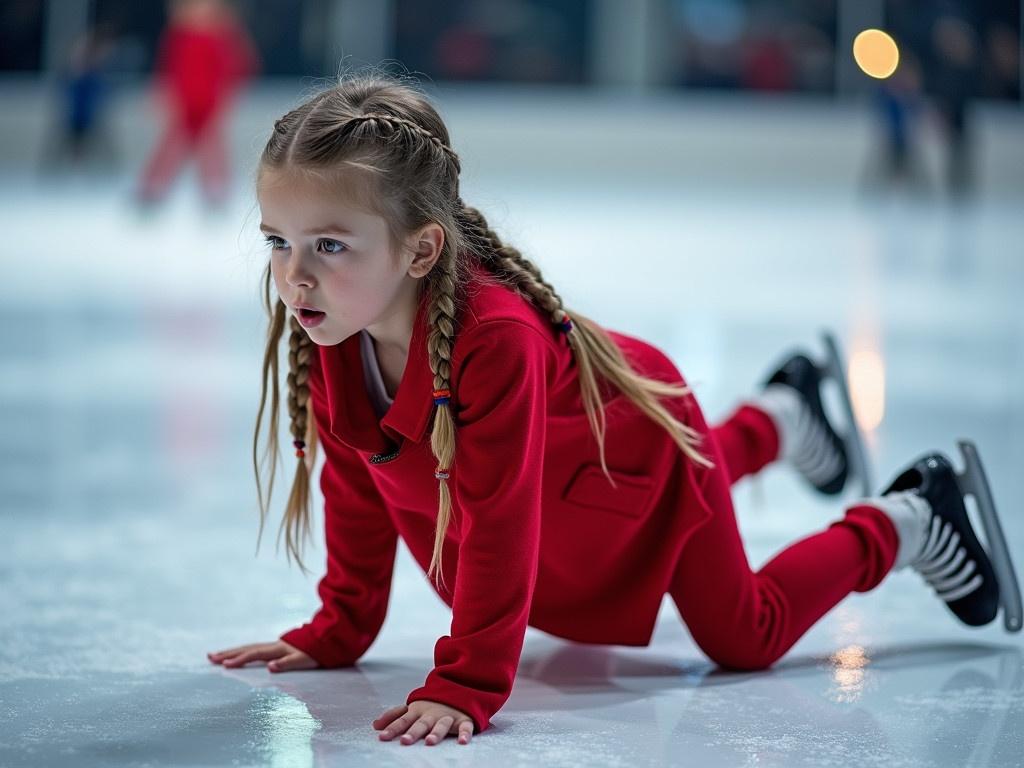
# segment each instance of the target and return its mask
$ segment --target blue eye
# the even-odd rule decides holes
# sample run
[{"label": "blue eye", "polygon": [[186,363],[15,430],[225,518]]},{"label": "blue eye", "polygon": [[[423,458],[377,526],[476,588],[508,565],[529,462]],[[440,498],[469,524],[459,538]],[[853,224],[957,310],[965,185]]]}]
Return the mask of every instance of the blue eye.
[{"label": "blue eye", "polygon": [[331,249],[329,248],[325,251],[328,253],[339,253],[348,248],[343,244],[337,241],[324,239],[319,241],[318,245],[333,246],[337,246],[337,249]]},{"label": "blue eye", "polygon": [[[318,248],[322,248],[323,252],[334,254],[340,253],[348,249],[344,244],[334,240],[324,239],[320,239],[317,244]],[[267,235],[263,238],[267,244],[270,245],[272,250],[282,250],[287,247],[286,241],[279,237],[271,235]]]}]

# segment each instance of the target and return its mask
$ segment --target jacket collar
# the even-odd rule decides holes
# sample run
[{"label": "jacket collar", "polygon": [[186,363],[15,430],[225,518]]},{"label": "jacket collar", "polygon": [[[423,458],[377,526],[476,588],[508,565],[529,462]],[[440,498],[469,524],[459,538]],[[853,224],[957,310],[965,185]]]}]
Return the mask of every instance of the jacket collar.
[{"label": "jacket collar", "polygon": [[379,421],[365,386],[359,332],[336,345],[319,347],[319,357],[323,372],[330,419],[330,433],[353,448],[380,453],[390,452],[404,439],[418,443],[422,438],[433,410],[433,374],[430,369],[426,346],[426,313],[428,291],[422,290],[413,325],[407,362],[393,402],[383,417]]}]

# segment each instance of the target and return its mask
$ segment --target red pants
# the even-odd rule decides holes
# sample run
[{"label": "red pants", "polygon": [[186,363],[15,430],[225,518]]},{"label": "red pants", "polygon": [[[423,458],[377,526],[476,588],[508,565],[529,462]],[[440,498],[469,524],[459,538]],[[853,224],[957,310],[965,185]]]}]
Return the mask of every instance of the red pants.
[{"label": "red pants", "polygon": [[182,111],[169,119],[161,139],[154,149],[143,172],[140,185],[140,196],[146,200],[156,200],[163,196],[190,154],[194,154],[197,161],[201,184],[206,200],[214,205],[223,202],[227,193],[228,171],[227,155],[223,139],[220,115],[216,113],[208,115],[196,115],[186,111]]},{"label": "red pants", "polygon": [[750,405],[741,406],[721,425],[712,428],[702,450],[717,464],[705,490],[713,516],[692,534],[683,548],[669,592],[697,646],[720,667],[732,669],[763,669],[776,662],[814,623],[852,591],[865,592],[876,587],[890,570],[895,560],[899,540],[895,527],[883,511],[864,504],[849,506],[843,518],[832,523],[825,529],[798,540],[781,550],[757,572],[752,572],[741,541],[730,494],[730,485],[775,460],[778,454],[778,436],[768,415]]}]

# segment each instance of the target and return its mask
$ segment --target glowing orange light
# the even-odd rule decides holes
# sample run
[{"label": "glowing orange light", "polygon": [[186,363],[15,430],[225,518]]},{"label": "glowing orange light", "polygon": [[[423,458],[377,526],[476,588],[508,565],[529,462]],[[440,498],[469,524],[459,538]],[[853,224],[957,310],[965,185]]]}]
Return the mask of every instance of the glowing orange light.
[{"label": "glowing orange light", "polygon": [[853,43],[853,52],[854,58],[861,70],[870,76],[879,79],[886,79],[895,72],[899,61],[899,50],[893,38],[884,31],[877,29],[867,29],[858,34]]},{"label": "glowing orange light", "polygon": [[851,396],[856,417],[861,429],[867,432],[873,432],[881,424],[885,410],[885,366],[877,350],[869,347],[861,347],[853,350],[850,356],[848,375]]}]

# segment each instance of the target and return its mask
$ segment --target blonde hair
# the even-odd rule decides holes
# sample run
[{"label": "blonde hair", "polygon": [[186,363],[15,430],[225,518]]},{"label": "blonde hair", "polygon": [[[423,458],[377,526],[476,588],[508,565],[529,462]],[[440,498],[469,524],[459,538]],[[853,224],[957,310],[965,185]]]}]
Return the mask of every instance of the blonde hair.
[{"label": "blonde hair", "polygon": [[[404,237],[429,221],[439,223],[445,234],[443,249],[431,271],[423,279],[427,293],[428,354],[434,390],[450,388],[452,353],[456,335],[456,308],[461,305],[471,263],[482,265],[494,278],[543,310],[556,326],[572,320],[566,336],[578,368],[582,399],[592,431],[598,441],[602,468],[614,487],[604,455],[605,413],[597,376],[610,382],[650,418],[665,428],[688,458],[704,466],[713,466],[698,450],[701,434],[672,416],[659,399],[685,397],[691,389],[636,374],[608,334],[586,316],[568,309],[534,263],[498,237],[479,210],[464,204],[459,195],[460,160],[450,145],[449,134],[439,114],[418,89],[392,75],[373,71],[342,78],[338,84],[316,94],[278,120],[261,156],[260,169],[290,169],[316,174],[346,167],[366,172],[372,182],[366,202],[387,221],[393,254]],[[310,358],[316,347],[294,316],[290,318],[288,406],[292,437],[308,443],[306,461],[299,461],[279,533],[285,531],[289,558],[293,553],[302,570],[299,536],[309,537],[309,473],[315,463],[316,433],[308,383]],[[269,318],[260,406],[256,422],[253,457],[260,508],[260,536],[267,512],[263,497],[256,451],[269,380],[272,388],[269,440],[265,455],[279,456],[276,429],[278,414],[278,350],[286,316],[286,304],[271,297],[271,271],[268,265],[263,276],[263,299]],[[446,476],[455,454],[455,427],[449,403],[436,405],[430,442],[439,477],[439,504],[433,553],[427,577],[437,570],[444,586],[441,553],[451,513],[451,497]],[[272,494],[275,464],[271,462],[268,497]]]}]

